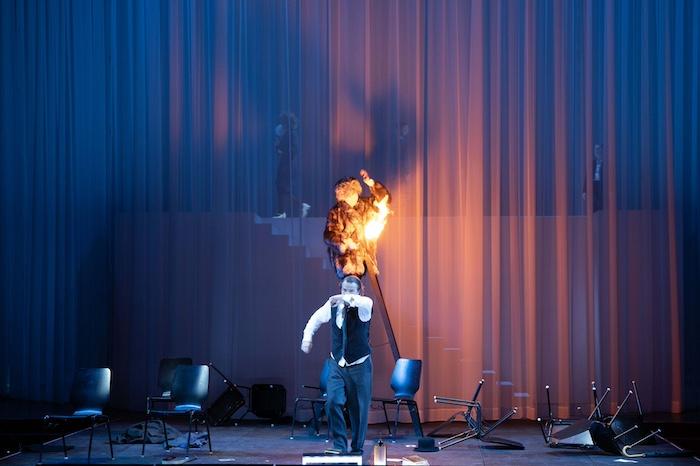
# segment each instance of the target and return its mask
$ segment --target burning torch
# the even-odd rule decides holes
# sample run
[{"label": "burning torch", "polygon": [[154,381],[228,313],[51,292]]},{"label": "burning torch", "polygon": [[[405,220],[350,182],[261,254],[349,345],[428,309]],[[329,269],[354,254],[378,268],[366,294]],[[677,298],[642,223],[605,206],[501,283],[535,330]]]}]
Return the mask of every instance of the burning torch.
[{"label": "burning torch", "polygon": [[[376,255],[377,242],[387,222],[388,215],[392,212],[388,207],[389,199],[389,195],[385,194],[381,199],[372,201],[372,207],[369,211],[364,227],[364,240],[366,253],[367,264],[373,274],[378,275],[379,273]],[[367,171],[363,169],[360,172],[364,182],[372,189],[376,182],[369,176]]]}]

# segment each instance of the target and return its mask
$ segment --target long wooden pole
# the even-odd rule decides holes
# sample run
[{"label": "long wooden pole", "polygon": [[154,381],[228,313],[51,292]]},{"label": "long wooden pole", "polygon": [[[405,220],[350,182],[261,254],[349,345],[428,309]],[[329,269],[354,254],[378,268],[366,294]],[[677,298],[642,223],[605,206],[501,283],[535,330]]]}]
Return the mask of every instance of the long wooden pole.
[{"label": "long wooden pole", "polygon": [[394,360],[396,361],[401,357],[388,313],[378,277],[378,273],[375,264],[370,264],[368,268],[368,274],[373,291],[376,298],[373,312],[378,312],[382,319]]}]

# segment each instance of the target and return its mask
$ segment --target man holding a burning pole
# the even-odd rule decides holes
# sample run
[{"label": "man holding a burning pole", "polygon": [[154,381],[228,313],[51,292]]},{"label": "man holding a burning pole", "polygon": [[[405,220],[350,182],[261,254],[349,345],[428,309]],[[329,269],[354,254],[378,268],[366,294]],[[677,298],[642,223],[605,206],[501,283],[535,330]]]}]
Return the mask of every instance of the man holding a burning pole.
[{"label": "man holding a burning pole", "polygon": [[373,303],[371,298],[361,295],[362,286],[359,278],[351,275],[344,278],[341,283],[341,294],[332,296],[311,317],[305,326],[301,348],[304,353],[310,353],[314,334],[323,323],[330,322],[331,336],[331,349],[327,387],[326,411],[334,450],[343,453],[347,453],[346,424],[342,409],[347,405],[352,430],[351,453],[361,453],[366,435],[368,420],[368,414],[372,391],[372,370],[371,349],[369,343],[369,329]]},{"label": "man holding a burning pole", "polygon": [[375,255],[376,241],[386,222],[386,218],[389,212],[390,193],[381,183],[370,178],[367,171],[363,169],[360,173],[371,194],[369,197],[361,197],[362,187],[359,181],[353,177],[342,178],[335,185],[336,204],[329,210],[324,235],[324,241],[328,245],[330,258],[335,268],[337,277],[341,279],[350,274],[361,278],[366,272],[366,264],[376,268],[376,259]]}]

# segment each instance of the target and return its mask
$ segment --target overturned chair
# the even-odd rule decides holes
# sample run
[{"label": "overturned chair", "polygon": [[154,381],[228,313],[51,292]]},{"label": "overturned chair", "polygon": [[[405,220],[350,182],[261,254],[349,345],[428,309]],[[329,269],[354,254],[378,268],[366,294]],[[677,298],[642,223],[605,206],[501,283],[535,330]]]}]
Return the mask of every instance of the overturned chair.
[{"label": "overturned chair", "polygon": [[[372,398],[372,402],[381,402],[385,417],[386,424],[391,437],[395,439],[397,432],[401,405],[405,405],[408,408],[412,421],[415,434],[418,437],[423,437],[423,433],[417,404],[414,398],[420,386],[420,380],[422,368],[422,360],[401,358],[396,361],[391,380],[391,387],[394,392],[394,398]],[[387,404],[396,405],[396,414],[394,422],[394,428],[392,429],[386,408]]]},{"label": "overturned chair", "polygon": [[441,450],[448,447],[455,445],[466,440],[474,438],[484,442],[496,444],[504,448],[517,449],[521,450],[525,448],[524,445],[519,442],[499,437],[491,436],[490,433],[517,413],[517,407],[513,408],[493,424],[486,423],[483,419],[481,404],[477,400],[479,394],[484,383],[484,379],[481,379],[471,400],[453,398],[438,396],[434,396],[434,402],[437,404],[444,404],[460,406],[467,408],[462,411],[457,412],[427,435],[432,436],[455,420],[458,416],[462,416],[466,422],[466,428],[465,430],[437,443],[437,447]]}]

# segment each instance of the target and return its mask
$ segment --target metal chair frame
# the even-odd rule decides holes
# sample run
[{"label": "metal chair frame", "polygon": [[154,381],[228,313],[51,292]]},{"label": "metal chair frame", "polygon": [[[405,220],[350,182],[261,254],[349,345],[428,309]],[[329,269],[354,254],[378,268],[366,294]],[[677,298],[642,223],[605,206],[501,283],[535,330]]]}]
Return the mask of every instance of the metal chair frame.
[{"label": "metal chair frame", "polygon": [[[213,453],[211,436],[209,422],[205,412],[200,405],[199,409],[192,409],[180,411],[178,410],[157,410],[149,409],[144,424],[144,432],[142,442],[142,448],[141,457],[145,455],[146,436],[147,434],[149,421],[154,417],[160,417],[163,428],[165,449],[169,451],[171,447],[169,443],[165,426],[165,418],[168,416],[188,416],[188,434],[186,450],[186,458],[189,458],[189,452],[192,429],[192,423],[198,421],[204,423],[207,431],[208,439],[209,454]],[[173,386],[172,401],[177,403],[179,399],[178,387],[174,382]],[[188,366],[184,365],[177,368],[175,378],[177,378],[177,373],[183,368],[195,367],[206,368],[208,373],[209,366],[205,365],[193,366]],[[208,392],[208,380],[207,382],[207,394]],[[202,404],[204,399],[200,400]]]},{"label": "metal chair frame", "polygon": [[[417,403],[412,396],[405,395],[401,395],[390,398],[372,398],[372,401],[382,403],[382,408],[385,416],[385,420],[389,434],[392,439],[396,439],[400,415],[400,409],[403,404],[408,408],[415,434],[418,437],[423,437],[423,431]],[[388,404],[396,404],[396,412],[393,429],[390,423],[386,406]],[[418,390],[420,383],[420,373],[422,364],[418,359],[418,382],[415,391]],[[392,383],[395,376],[395,372],[400,361],[406,361],[406,359],[400,359],[396,361],[397,365],[392,373]],[[415,363],[416,360],[409,360],[407,361]],[[398,388],[392,386],[392,389],[397,390]]]},{"label": "metal chair frame", "polygon": [[[434,396],[434,403],[439,404],[457,405],[465,407],[465,410],[456,412],[447,420],[431,431],[427,436],[432,436],[455,420],[458,416],[462,416],[467,424],[467,428],[463,431],[447,438],[447,439],[437,442],[437,446],[441,450],[473,438],[489,443],[494,443],[499,445],[516,449],[524,449],[524,446],[518,442],[506,439],[495,437],[487,437],[490,433],[511,417],[517,413],[517,407],[513,408],[493,424],[489,424],[483,421],[482,408],[480,403],[476,401],[485,380],[481,379],[471,400]],[[475,415],[471,414],[475,411]]]}]

